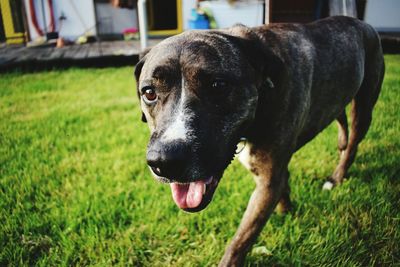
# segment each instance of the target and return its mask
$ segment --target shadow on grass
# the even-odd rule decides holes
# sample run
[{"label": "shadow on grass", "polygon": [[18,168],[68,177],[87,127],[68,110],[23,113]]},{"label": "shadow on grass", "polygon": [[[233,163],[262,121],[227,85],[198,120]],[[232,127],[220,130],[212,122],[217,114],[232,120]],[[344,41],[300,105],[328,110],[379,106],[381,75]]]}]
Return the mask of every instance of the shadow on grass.
[{"label": "shadow on grass", "polygon": [[366,183],[369,183],[378,177],[387,181],[392,184],[400,184],[399,176],[400,174],[400,155],[397,144],[392,144],[389,146],[383,146],[377,144],[367,149],[362,153],[358,153],[354,164],[352,168],[350,168],[349,176],[355,176],[362,181]]}]

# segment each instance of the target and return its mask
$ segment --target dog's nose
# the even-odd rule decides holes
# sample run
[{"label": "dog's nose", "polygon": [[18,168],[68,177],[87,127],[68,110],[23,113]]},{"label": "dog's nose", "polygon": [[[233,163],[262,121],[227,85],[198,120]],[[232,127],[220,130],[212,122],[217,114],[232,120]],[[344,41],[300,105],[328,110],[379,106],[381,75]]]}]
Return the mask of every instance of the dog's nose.
[{"label": "dog's nose", "polygon": [[179,143],[175,142],[167,144],[161,144],[159,141],[157,144],[153,144],[148,150],[147,155],[147,162],[155,174],[159,176],[177,181],[181,181],[184,180],[184,172],[188,161],[187,156],[189,151],[188,146],[183,143]]}]

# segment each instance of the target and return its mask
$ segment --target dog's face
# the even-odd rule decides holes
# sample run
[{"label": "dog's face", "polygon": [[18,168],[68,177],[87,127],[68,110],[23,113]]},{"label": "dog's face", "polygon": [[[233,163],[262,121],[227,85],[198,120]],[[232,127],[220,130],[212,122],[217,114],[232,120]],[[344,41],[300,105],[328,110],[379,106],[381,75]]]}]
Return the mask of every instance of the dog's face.
[{"label": "dog's face", "polygon": [[147,152],[147,162],[155,178],[160,181],[170,183],[174,201],[181,208],[187,211],[199,211],[206,207],[211,200],[214,192],[225,169],[233,159],[237,144],[242,134],[254,118],[258,97],[257,87],[255,83],[255,69],[250,62],[244,50],[249,48],[242,45],[246,42],[239,37],[227,33],[212,31],[191,31],[165,40],[150,50],[137,66],[135,72],[139,97],[143,114],[143,120],[148,122],[151,134]]}]

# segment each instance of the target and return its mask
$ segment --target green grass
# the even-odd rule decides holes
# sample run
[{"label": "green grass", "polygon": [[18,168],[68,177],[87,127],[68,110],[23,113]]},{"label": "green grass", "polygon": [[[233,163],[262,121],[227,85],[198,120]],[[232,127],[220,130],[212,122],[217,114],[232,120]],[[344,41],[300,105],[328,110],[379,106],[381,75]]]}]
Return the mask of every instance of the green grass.
[{"label": "green grass", "polygon": [[[140,114],[136,97],[132,68],[110,68],[106,69],[74,69],[31,74],[15,73],[0,76],[0,266],[22,266],[27,265],[50,266],[90,265],[97,266],[208,266],[217,264],[238,225],[254,185],[251,175],[236,161],[228,168],[211,204],[205,211],[195,214],[181,212],[173,203],[169,187],[153,181],[146,167],[145,150],[149,134],[146,125],[140,122]],[[400,68],[400,56],[386,56],[387,70],[383,90],[375,110],[372,127],[359,149],[358,156],[344,184],[330,192],[321,190],[324,180],[333,170],[337,161],[336,139],[337,131],[335,123],[294,156],[290,166],[292,195],[295,207],[293,212],[285,216],[274,214],[262,232],[247,260],[246,265],[369,266],[400,265]]]}]

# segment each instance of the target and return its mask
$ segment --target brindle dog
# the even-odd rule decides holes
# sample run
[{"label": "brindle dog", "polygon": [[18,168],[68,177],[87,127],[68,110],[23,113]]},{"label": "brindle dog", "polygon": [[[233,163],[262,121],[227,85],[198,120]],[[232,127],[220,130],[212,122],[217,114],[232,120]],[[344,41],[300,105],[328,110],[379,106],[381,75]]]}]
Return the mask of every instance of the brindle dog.
[{"label": "brindle dog", "polygon": [[[234,157],[236,146],[241,138],[247,138],[247,145],[238,158],[254,174],[256,185],[240,225],[221,261],[219,266],[237,266],[243,264],[246,255],[278,203],[284,211],[290,208],[288,177],[288,164],[293,154],[336,119],[339,126],[339,163],[324,188],[329,188],[341,183],[355,157],[358,144],[364,137],[371,123],[372,111],[379,95],[384,74],[384,62],[379,36],[372,27],[356,19],[344,17],[332,17],[308,24],[275,24],[253,28],[239,25],[227,30],[189,31],[165,40],[150,50],[137,64],[135,72],[142,111],[142,120],[148,122],[151,132],[146,161],[156,179],[170,184],[174,201],[181,208],[190,212],[202,210],[208,205],[224,171]],[[352,102],[351,117],[352,121],[351,130],[349,135],[345,106]]]}]

